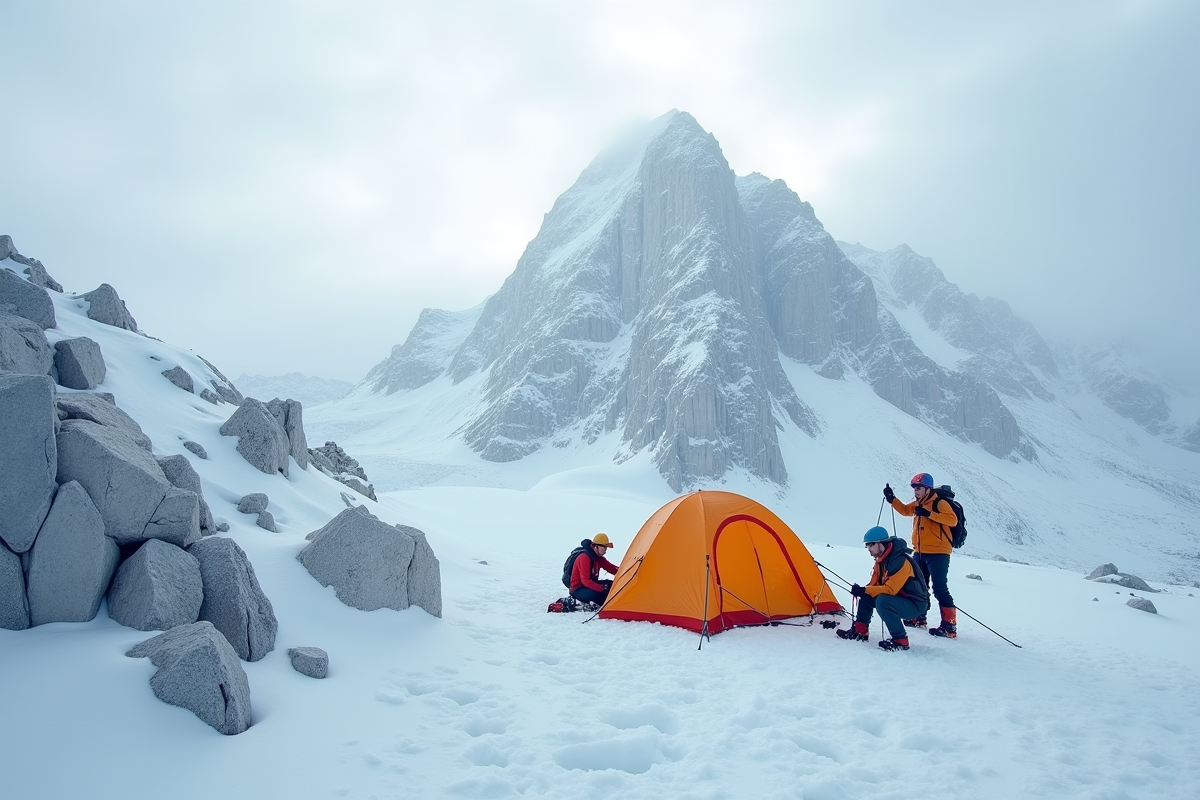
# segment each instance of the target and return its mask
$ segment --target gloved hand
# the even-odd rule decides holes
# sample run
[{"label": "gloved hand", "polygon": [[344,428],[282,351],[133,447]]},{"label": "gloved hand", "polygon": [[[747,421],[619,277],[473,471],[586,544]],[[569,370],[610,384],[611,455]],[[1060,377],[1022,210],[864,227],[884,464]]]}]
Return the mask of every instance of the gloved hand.
[{"label": "gloved hand", "polygon": [[883,490],[883,494],[886,501],[890,503],[895,499],[895,495],[893,490],[890,486],[890,484],[886,484]]},{"label": "gloved hand", "polygon": [[865,589],[857,583],[852,585],[850,592],[852,596],[860,598],[866,596]]},{"label": "gloved hand", "polygon": [[918,505],[914,508],[914,515],[918,517],[930,517],[930,510]]}]

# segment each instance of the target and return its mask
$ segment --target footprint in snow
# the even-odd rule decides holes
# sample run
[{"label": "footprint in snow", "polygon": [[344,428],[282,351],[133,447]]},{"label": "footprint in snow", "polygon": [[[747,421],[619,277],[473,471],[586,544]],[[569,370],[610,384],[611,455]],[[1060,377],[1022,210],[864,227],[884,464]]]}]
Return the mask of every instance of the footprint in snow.
[{"label": "footprint in snow", "polygon": [[627,736],[570,745],[553,752],[554,761],[563,769],[589,771],[616,770],[632,774],[641,774],[647,772],[656,764],[675,762],[685,755],[679,748],[673,747],[659,732],[640,729],[637,733]]},{"label": "footprint in snow", "polygon": [[646,726],[652,727],[667,735],[678,733],[679,724],[675,716],[668,708],[658,704],[648,704],[636,708],[622,709],[602,714],[599,719],[616,728],[626,730],[635,729]]}]

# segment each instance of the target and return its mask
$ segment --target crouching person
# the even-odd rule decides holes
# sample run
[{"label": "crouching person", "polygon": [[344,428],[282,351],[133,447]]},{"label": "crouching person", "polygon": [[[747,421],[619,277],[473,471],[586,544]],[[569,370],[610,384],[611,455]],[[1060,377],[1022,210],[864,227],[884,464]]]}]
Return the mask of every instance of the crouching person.
[{"label": "crouching person", "polygon": [[880,642],[878,646],[889,651],[909,649],[909,641],[903,620],[924,617],[929,607],[929,595],[925,578],[911,556],[906,542],[890,535],[885,528],[877,526],[867,531],[864,537],[865,547],[875,561],[868,586],[853,585],[850,593],[859,599],[856,618],[850,630],[838,630],[836,635],[845,640],[869,641],[869,626],[873,613],[877,610],[891,637]]},{"label": "crouching person", "polygon": [[607,598],[612,580],[599,580],[599,573],[602,568],[614,576],[619,568],[606,559],[605,555],[612,546],[610,539],[605,533],[598,533],[589,540],[582,540],[580,548],[573,552],[574,560],[570,570],[569,586],[570,595],[592,610],[603,605]]}]

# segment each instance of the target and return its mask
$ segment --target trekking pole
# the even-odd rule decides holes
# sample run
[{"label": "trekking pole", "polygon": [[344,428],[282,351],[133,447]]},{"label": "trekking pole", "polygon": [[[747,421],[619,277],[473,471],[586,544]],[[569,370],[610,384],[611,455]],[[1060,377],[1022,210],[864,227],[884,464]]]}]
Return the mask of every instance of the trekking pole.
[{"label": "trekking pole", "polygon": [[851,588],[849,582],[837,573],[820,562],[814,559],[814,563],[823,570],[827,571],[842,584],[842,588],[849,590]]},{"label": "trekking pole", "polygon": [[884,505],[886,502],[886,498],[881,500],[881,504],[876,524],[878,526],[881,519],[882,512]]},{"label": "trekking pole", "polygon": [[1015,647],[1023,650],[1022,646],[1017,644],[980,621],[971,615],[960,607],[954,606],[960,612],[997,636]]}]

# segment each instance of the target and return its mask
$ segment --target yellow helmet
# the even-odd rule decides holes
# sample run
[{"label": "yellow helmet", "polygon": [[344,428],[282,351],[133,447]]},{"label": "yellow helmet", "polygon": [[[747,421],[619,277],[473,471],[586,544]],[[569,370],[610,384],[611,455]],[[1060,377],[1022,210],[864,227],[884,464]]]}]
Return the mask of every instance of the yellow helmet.
[{"label": "yellow helmet", "polygon": [[601,532],[592,537],[592,543],[595,545],[602,545],[608,547],[612,547],[612,543],[606,533]]}]

